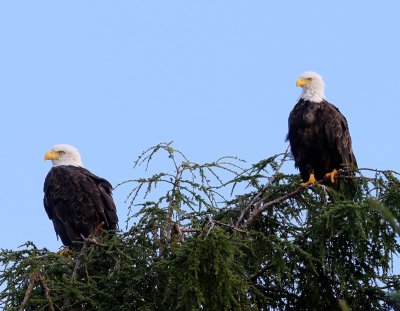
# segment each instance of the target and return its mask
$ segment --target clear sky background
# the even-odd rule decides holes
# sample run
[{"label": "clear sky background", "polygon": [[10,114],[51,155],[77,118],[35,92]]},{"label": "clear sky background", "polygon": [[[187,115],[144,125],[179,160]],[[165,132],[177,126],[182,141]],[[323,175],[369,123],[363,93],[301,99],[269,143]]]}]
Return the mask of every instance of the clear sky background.
[{"label": "clear sky background", "polygon": [[[43,208],[43,181],[52,164],[43,160],[44,153],[56,143],[68,143],[80,149],[85,167],[108,180],[114,185],[128,179],[142,177],[143,171],[133,169],[133,162],[144,149],[163,141],[174,141],[174,147],[183,151],[194,162],[212,161],[223,155],[236,155],[252,164],[286,149],[287,118],[302,91],[294,86],[297,78],[303,71],[315,70],[325,78],[327,99],[339,107],[349,122],[354,151],[360,167],[400,170],[399,156],[400,76],[400,1],[394,1],[221,1],[0,1],[0,98],[1,158],[0,201],[1,216],[0,247],[14,249],[29,239],[39,246],[55,250],[61,245]],[[123,203],[130,187],[120,187],[114,193],[121,223],[126,219],[128,205]]]}]

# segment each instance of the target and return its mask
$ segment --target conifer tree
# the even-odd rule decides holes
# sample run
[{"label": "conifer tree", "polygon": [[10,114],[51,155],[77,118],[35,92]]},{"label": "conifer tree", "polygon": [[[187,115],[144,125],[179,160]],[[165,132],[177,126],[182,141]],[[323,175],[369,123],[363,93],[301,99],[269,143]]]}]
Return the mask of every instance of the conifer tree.
[{"label": "conifer tree", "polygon": [[[287,152],[263,160],[246,168],[246,163],[234,157],[224,157],[210,163],[200,164],[192,162],[181,152],[173,148],[171,143],[161,143],[142,152],[134,166],[147,168],[147,177],[130,180],[120,184],[130,188],[127,198],[129,214],[125,229],[110,237],[87,238],[81,252],[65,257],[45,249],[38,249],[33,242],[28,242],[16,250],[1,250],[0,295],[0,307],[5,310],[344,310],[397,310],[400,306],[400,279],[393,271],[393,259],[399,253],[400,187],[399,174],[392,171],[360,169],[354,178],[360,192],[355,197],[345,200],[331,188],[320,185],[300,187],[300,177],[296,174],[284,174],[284,164],[291,161]],[[152,161],[166,155],[165,171],[150,174]]]}]

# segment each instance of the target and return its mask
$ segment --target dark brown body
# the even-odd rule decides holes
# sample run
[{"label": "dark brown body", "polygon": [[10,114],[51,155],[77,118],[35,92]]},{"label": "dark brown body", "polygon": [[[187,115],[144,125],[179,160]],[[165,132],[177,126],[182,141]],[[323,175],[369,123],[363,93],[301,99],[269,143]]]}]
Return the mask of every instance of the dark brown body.
[{"label": "dark brown body", "polygon": [[79,249],[82,245],[73,241],[82,241],[81,235],[87,238],[99,223],[104,222],[103,229],[115,230],[117,227],[118,219],[114,202],[112,198],[112,186],[108,181],[93,174],[89,171],[81,167],[69,166],[62,165],[62,166],[53,167],[49,172],[45,180],[44,187],[44,207],[49,217],[53,222],[56,233],[61,239],[65,246],[71,246],[75,249]]},{"label": "dark brown body", "polygon": [[345,118],[337,108],[325,100],[319,103],[311,102],[306,100],[300,99],[291,112],[289,118],[289,131],[287,137],[290,143],[291,149],[295,162],[295,166],[299,168],[302,179],[305,181],[309,180],[310,173],[314,173],[317,180],[323,179],[326,173],[330,172],[334,169],[349,168],[353,168],[357,167],[357,162],[353,153],[351,139],[347,122]]}]

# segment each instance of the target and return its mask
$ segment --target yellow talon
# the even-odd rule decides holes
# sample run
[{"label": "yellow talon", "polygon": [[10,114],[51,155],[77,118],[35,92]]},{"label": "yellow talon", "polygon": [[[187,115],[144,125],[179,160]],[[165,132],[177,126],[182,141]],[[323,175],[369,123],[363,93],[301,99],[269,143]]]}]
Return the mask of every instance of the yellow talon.
[{"label": "yellow talon", "polygon": [[338,173],[338,170],[334,169],[333,170],[333,171],[329,173],[328,172],[325,176],[326,179],[330,179],[331,183],[334,184],[335,182],[335,177]]},{"label": "yellow talon", "polygon": [[311,173],[308,181],[306,182],[301,183],[301,186],[306,187],[310,185],[313,185],[317,183],[317,181],[313,173]]},{"label": "yellow talon", "polygon": [[72,250],[68,247],[64,247],[58,251],[57,250],[57,254],[63,257],[69,258],[73,257],[73,253],[74,254]]}]

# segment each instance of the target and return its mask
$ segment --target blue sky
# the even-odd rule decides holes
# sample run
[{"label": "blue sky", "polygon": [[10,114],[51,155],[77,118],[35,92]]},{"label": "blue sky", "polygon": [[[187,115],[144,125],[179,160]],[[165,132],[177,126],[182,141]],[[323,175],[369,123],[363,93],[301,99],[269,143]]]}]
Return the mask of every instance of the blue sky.
[{"label": "blue sky", "polygon": [[[2,217],[0,229],[0,247],[13,249],[30,239],[39,246],[56,250],[61,245],[43,208],[43,181],[51,165],[43,160],[44,153],[56,143],[70,143],[80,150],[86,168],[116,184],[125,180],[143,176],[143,171],[133,169],[133,163],[142,150],[163,141],[171,141],[194,162],[212,161],[223,155],[234,155],[253,163],[286,150],[287,118],[300,93],[294,82],[303,71],[315,70],[325,78],[327,99],[339,107],[349,121],[354,150],[360,167],[400,170],[397,124],[400,113],[400,40],[400,1],[379,2],[317,1],[95,1],[4,1],[0,2],[0,121],[2,146],[0,153],[2,169],[0,205]],[[114,193],[121,221],[126,220],[127,206],[124,201],[130,187],[120,187]],[[290,164],[286,170],[294,170]]]}]

